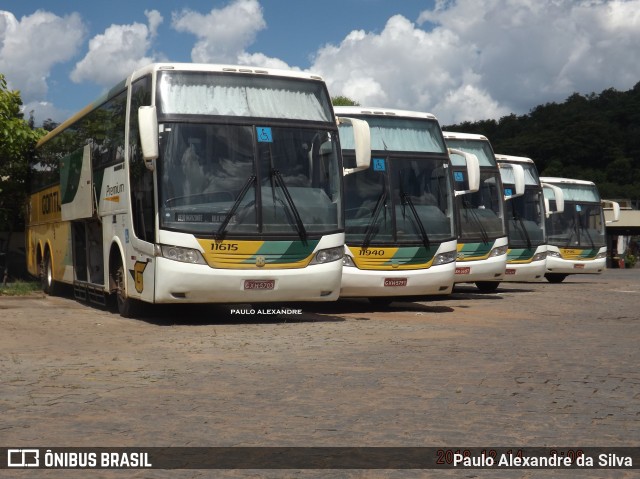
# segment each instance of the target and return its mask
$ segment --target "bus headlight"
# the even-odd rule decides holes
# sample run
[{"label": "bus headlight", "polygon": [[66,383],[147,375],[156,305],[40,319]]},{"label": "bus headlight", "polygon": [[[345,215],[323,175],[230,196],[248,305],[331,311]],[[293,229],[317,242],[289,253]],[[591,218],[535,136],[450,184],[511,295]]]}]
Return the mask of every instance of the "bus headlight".
[{"label": "bus headlight", "polygon": [[548,252],[540,252],[542,253],[537,253],[533,256],[532,261],[541,261],[546,259],[547,253]]},{"label": "bus headlight", "polygon": [[606,252],[601,252],[596,255],[596,259],[600,259],[608,257],[607,256],[607,252],[605,251]]},{"label": "bus headlight", "polygon": [[347,255],[344,255],[343,258],[343,266],[354,267],[356,267],[351,256]]},{"label": "bus headlight", "polygon": [[433,266],[441,265],[450,263],[455,261],[457,256],[457,252],[455,251],[450,251],[452,252],[448,252],[437,254],[434,258],[432,265]]},{"label": "bus headlight", "polygon": [[178,247],[176,246],[160,245],[162,257],[175,261],[176,261],[194,264],[206,264],[206,263],[200,251],[194,249]]},{"label": "bus headlight", "polygon": [[561,258],[561,256],[559,252],[555,251],[548,251],[547,253],[547,257],[554,257]]},{"label": "bus headlight", "polygon": [[507,254],[508,246],[501,246],[493,249],[490,254],[489,257],[495,257]]},{"label": "bus headlight", "polygon": [[338,247],[330,248],[321,250],[317,252],[314,258],[309,264],[322,264],[337,261],[343,258],[344,253],[344,249],[343,245]]}]

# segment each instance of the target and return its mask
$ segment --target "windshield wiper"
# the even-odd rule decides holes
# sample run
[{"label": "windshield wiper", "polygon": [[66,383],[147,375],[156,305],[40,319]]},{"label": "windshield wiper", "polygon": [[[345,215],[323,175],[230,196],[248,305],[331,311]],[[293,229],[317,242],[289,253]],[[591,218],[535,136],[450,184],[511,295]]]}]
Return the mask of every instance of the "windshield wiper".
[{"label": "windshield wiper", "polygon": [[521,216],[517,214],[514,207],[513,209],[513,219],[517,221],[520,226],[526,240],[527,248],[528,249],[530,250],[532,246],[530,236],[524,224],[524,222]]},{"label": "windshield wiper", "polygon": [[580,233],[578,225],[574,216],[572,219],[572,224],[570,228],[570,232],[565,245],[565,249],[569,247],[571,243],[571,239],[573,238],[575,232],[577,240],[577,244],[580,245]]},{"label": "windshield wiper", "polygon": [[[412,200],[409,195],[402,191],[401,196],[402,205],[408,204],[412,214],[419,229],[423,243],[426,249],[429,250],[430,246],[430,241],[427,233],[421,220],[419,216]],[[404,214],[404,208],[403,210],[403,216]]]},{"label": "windshield wiper", "polygon": [[367,248],[370,242],[373,235],[375,225],[386,200],[387,196],[386,187],[380,195],[376,204],[370,221],[365,231],[365,237],[363,241],[362,248],[365,249]]},{"label": "windshield wiper", "polygon": [[280,173],[278,169],[272,169],[271,173],[272,177],[276,179],[276,184],[281,188],[287,202],[289,206],[290,210],[294,217],[295,221],[295,225],[297,229],[299,235],[302,241],[306,243],[307,234],[306,229],[302,221],[298,211],[286,185],[285,184]]},{"label": "windshield wiper", "polygon": [[478,227],[481,237],[483,243],[489,243],[489,238],[485,228],[475,208],[472,204],[467,206],[472,206],[471,208],[465,208],[464,210],[467,214],[467,216],[471,216],[475,221]]},{"label": "windshield wiper", "polygon": [[256,176],[252,174],[246,181],[243,187],[231,208],[225,217],[217,231],[214,235],[216,240],[222,240],[226,232],[226,229],[230,221],[233,217],[241,202],[246,195],[250,188],[256,181]]}]

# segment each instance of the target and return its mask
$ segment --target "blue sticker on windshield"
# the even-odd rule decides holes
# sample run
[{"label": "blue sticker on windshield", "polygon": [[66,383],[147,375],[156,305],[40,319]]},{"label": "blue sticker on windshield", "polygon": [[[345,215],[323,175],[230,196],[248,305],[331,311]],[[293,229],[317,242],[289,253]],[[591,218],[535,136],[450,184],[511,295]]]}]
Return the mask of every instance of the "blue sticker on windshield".
[{"label": "blue sticker on windshield", "polygon": [[272,133],[271,127],[256,127],[256,131],[258,142],[265,142],[269,143],[273,142]]},{"label": "blue sticker on windshield", "polygon": [[505,188],[504,192],[506,196],[512,196],[513,194],[513,190],[510,188]]},{"label": "blue sticker on windshield", "polygon": [[383,158],[374,158],[373,161],[373,170],[376,171],[384,171],[386,170],[385,161]]},{"label": "blue sticker on windshield", "polygon": [[581,212],[581,205],[576,205],[576,210],[577,212]]},{"label": "blue sticker on windshield", "polygon": [[454,180],[457,182],[463,182],[464,180],[464,173],[462,172],[457,171],[455,172],[454,173]]}]

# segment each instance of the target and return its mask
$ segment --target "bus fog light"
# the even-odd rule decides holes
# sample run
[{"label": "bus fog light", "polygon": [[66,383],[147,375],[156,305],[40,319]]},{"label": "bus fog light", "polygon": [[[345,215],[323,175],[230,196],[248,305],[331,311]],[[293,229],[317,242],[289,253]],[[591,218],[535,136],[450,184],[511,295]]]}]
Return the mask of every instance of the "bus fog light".
[{"label": "bus fog light", "polygon": [[175,261],[194,264],[206,264],[202,255],[198,250],[173,246],[161,245],[162,257]]},{"label": "bus fog light", "polygon": [[446,264],[451,263],[455,261],[457,256],[457,252],[455,251],[450,251],[452,252],[448,252],[437,254],[434,259],[432,265],[434,266]]},{"label": "bus fog light", "polygon": [[344,253],[344,249],[343,245],[338,247],[321,250],[317,253],[313,259],[310,264],[322,264],[331,262],[339,260],[343,258]]}]

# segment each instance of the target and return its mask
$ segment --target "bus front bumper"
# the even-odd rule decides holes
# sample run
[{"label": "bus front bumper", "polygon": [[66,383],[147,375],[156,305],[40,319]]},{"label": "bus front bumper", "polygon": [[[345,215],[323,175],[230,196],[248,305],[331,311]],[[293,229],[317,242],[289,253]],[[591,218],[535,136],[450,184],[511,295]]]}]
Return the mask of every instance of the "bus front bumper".
[{"label": "bus front bumper", "polygon": [[606,267],[606,258],[600,258],[592,260],[567,260],[551,256],[547,256],[546,263],[546,273],[567,274],[598,274],[603,272]]},{"label": "bus front bumper", "polygon": [[427,269],[413,270],[362,270],[355,267],[344,266],[342,274],[342,282],[340,297],[386,297],[409,296],[438,295],[451,293],[454,280],[455,262],[442,265],[434,266]]},{"label": "bus front bumper", "polygon": [[455,277],[455,283],[465,283],[481,281],[503,281],[505,277],[506,264],[507,254],[502,255],[481,260],[473,261],[460,261],[456,262]]},{"label": "bus front bumper", "polygon": [[535,282],[542,281],[544,277],[546,265],[544,260],[536,261],[529,263],[520,263],[516,264],[512,263],[507,263],[503,282]]},{"label": "bus front bumper", "polygon": [[155,303],[241,303],[264,302],[315,301],[336,301],[339,295],[342,267],[341,260],[323,264],[310,265],[304,268],[292,269],[251,270],[217,269],[204,265],[194,265],[161,258],[156,259]]}]

